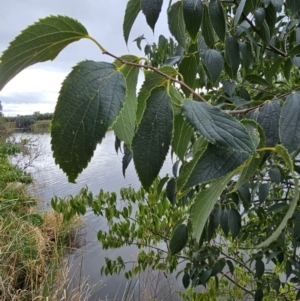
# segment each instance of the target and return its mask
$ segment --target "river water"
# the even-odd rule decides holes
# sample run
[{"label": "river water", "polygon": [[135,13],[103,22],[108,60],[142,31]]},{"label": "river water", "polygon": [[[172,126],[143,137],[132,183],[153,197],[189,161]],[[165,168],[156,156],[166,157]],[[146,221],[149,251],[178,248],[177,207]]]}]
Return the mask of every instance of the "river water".
[{"label": "river water", "polygon": [[[114,132],[108,132],[105,138],[97,148],[93,157],[88,166],[77,179],[76,184],[69,183],[66,176],[55,163],[52,154],[49,134],[16,134],[15,139],[25,138],[30,139],[32,146],[31,156],[26,158],[24,162],[18,161],[19,165],[28,165],[27,169],[31,172],[34,179],[34,185],[30,188],[32,194],[42,200],[45,209],[49,208],[50,201],[53,196],[64,197],[77,194],[82,187],[87,186],[96,196],[101,188],[105,191],[119,191],[121,187],[126,187],[130,186],[137,189],[140,185],[132,161],[126,172],[126,179],[122,174],[122,154],[117,155],[114,148]],[[173,290],[182,289],[181,278],[177,279],[172,275],[168,277],[162,273],[151,274],[147,273],[133,282],[126,280],[123,274],[106,277],[100,275],[100,268],[105,262],[105,256],[115,260],[120,254],[125,260],[134,261],[137,251],[136,247],[127,247],[104,251],[97,239],[97,229],[107,229],[107,224],[105,218],[95,216],[92,212],[88,212],[84,217],[86,227],[82,234],[86,243],[69,257],[72,266],[70,274],[71,283],[69,289],[88,278],[87,286],[98,285],[88,300],[92,301],[101,300],[126,300],[125,295],[131,296],[130,300],[144,300],[152,297],[158,300],[178,300],[177,294]],[[172,162],[169,155],[161,171],[162,175],[172,172]],[[145,286],[148,287],[147,292],[148,296],[143,296]]]}]

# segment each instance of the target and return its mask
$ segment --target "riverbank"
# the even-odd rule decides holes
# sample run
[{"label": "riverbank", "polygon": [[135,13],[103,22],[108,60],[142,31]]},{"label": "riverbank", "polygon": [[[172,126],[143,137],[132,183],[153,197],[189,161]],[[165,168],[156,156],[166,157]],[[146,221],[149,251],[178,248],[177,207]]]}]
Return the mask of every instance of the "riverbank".
[{"label": "riverbank", "polygon": [[0,147],[0,297],[0,301],[21,300],[86,300],[88,295],[79,285],[78,290],[68,291],[68,298],[62,298],[68,285],[68,267],[62,259],[67,252],[72,252],[74,244],[78,242],[78,231],[82,226],[82,221],[74,219],[65,223],[60,215],[53,212],[41,212],[36,209],[38,201],[27,194],[26,186],[31,182],[30,176],[20,169],[9,162],[8,156],[20,152],[21,148],[17,145],[10,145],[2,143]]}]

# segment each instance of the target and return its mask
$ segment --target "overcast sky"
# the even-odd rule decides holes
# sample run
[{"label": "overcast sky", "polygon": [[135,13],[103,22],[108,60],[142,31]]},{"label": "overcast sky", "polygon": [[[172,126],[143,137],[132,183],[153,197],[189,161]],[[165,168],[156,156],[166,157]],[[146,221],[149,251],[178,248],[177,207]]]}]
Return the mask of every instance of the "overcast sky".
[{"label": "overcast sky", "polygon": [[[122,24],[127,0],[20,0],[0,0],[0,54],[4,51],[12,40],[24,29],[39,19],[51,15],[66,15],[76,19],[83,24],[91,36],[103,45],[109,51],[118,56],[126,53],[141,55],[136,45],[132,41],[143,33],[149,43],[157,41],[159,34],[169,35],[167,27],[165,6],[163,9],[154,34],[146,24],[144,15],[140,13],[132,29],[127,49],[122,33]],[[7,84],[0,93],[0,100],[3,106],[3,113],[8,116],[31,114],[36,111],[44,112],[53,112],[62,82],[73,66],[78,62],[87,59],[99,61],[112,61],[111,57],[103,56],[95,44],[88,40],[81,40],[66,47],[54,61],[37,64],[24,70]]]}]

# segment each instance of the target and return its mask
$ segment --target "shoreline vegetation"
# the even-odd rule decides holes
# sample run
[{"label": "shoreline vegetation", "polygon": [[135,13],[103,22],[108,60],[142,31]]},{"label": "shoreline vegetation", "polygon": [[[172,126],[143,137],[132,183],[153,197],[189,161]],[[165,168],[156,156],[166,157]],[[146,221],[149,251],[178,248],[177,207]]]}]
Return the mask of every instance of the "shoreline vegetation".
[{"label": "shoreline vegetation", "polygon": [[[67,222],[63,221],[62,215],[52,211],[42,212],[37,209],[38,201],[27,193],[26,185],[32,182],[31,177],[23,170],[10,162],[9,157],[21,153],[24,146],[17,143],[7,143],[7,137],[13,132],[10,124],[0,122],[0,249],[0,301],[29,300],[65,301],[70,300],[88,300],[91,291],[87,292],[85,287],[86,279],[80,279],[74,290],[68,287],[71,283],[69,272],[72,264],[65,261],[65,255],[73,251],[80,243],[79,231],[83,226],[82,220],[74,218]],[[49,129],[50,121],[37,121],[33,130],[41,129]]]}]

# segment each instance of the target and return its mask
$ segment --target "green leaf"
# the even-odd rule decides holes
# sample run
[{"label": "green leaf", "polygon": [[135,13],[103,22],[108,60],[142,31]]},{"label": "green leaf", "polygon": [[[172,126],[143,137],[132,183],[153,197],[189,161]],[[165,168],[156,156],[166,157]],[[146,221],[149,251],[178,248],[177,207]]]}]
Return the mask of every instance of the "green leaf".
[{"label": "green leaf", "polygon": [[184,119],[182,115],[179,115],[175,117],[174,124],[174,135],[172,141],[172,148],[175,153],[180,159],[182,161],[184,161],[184,157],[186,153],[188,145],[190,141],[191,135],[192,137],[193,131],[191,127],[190,127]]},{"label": "green leaf", "polygon": [[182,1],[183,5],[183,15],[186,28],[192,39],[195,40],[198,34],[200,27],[202,19],[202,17],[203,5],[201,0],[184,0]]},{"label": "green leaf", "polygon": [[183,285],[185,289],[187,289],[190,283],[190,277],[188,273],[184,273],[182,280]]},{"label": "green leaf", "polygon": [[[152,71],[147,71],[149,72],[145,72],[145,79],[143,84],[139,92],[138,97],[138,101],[137,99],[138,104],[136,116],[136,124],[138,125],[140,122],[143,114],[146,107],[146,102],[151,92],[155,87],[162,86],[166,85],[168,80],[163,76],[157,73]],[[177,72],[173,67],[169,66],[163,66],[158,70],[169,76],[174,77],[177,75]]]},{"label": "green leaf", "polygon": [[234,92],[236,87],[236,83],[234,81],[226,80],[222,80],[222,85],[224,89],[228,96],[232,96]]},{"label": "green leaf", "polygon": [[257,30],[258,34],[262,40],[265,44],[266,45],[268,45],[270,41],[271,35],[269,27],[266,21],[267,20],[264,20],[261,27]]},{"label": "green leaf", "polygon": [[239,67],[240,62],[239,45],[239,44],[234,36],[228,34],[226,37],[226,52],[229,60],[229,64],[232,70],[232,77],[235,78]]},{"label": "green leaf", "polygon": [[217,35],[220,39],[222,41],[226,40],[225,39],[226,27],[226,23],[224,15],[224,9],[222,5],[219,0],[211,0],[209,4],[209,14],[212,25]]},{"label": "green leaf", "polygon": [[123,24],[123,33],[126,44],[128,43],[128,40],[131,29],[136,19],[136,18],[141,10],[141,0],[129,0],[127,3]]},{"label": "green leaf", "polygon": [[258,116],[258,123],[260,124],[264,131],[266,136],[267,141],[266,142],[266,146],[269,147],[275,146],[278,142],[279,138],[279,123],[280,111],[281,109],[278,100],[274,99],[274,100],[266,102],[261,109],[261,110]]},{"label": "green leaf", "polygon": [[240,19],[243,12],[245,6],[246,0],[241,0],[238,6],[236,13],[234,17],[234,26],[238,26],[237,25]]},{"label": "green leaf", "polygon": [[194,150],[194,155],[192,160],[184,165],[177,180],[177,188],[179,196],[184,194],[186,190],[184,190],[186,182],[187,182],[197,163],[200,158],[205,150],[207,146],[207,142],[204,138],[200,139],[200,141],[199,146],[195,152]]},{"label": "green leaf", "polygon": [[166,188],[166,195],[172,205],[175,205],[176,203],[176,183],[175,178],[171,178],[168,182]]},{"label": "green leaf", "polygon": [[214,85],[217,82],[222,72],[224,63],[221,53],[216,50],[212,49],[208,49],[204,54],[203,57],[203,62],[208,76]]},{"label": "green leaf", "polygon": [[125,173],[128,166],[132,159],[132,154],[130,150],[129,151],[128,147],[125,147],[124,155],[122,159],[122,172],[124,177],[125,177]]},{"label": "green leaf", "polygon": [[281,0],[271,0],[271,2],[274,6],[277,12],[280,13],[282,9],[283,3],[285,1]]},{"label": "green leaf", "polygon": [[[241,187],[257,172],[257,168],[259,167],[261,162],[263,158],[262,156],[257,157],[256,155],[250,157],[248,161],[248,162],[244,164],[244,167],[233,190],[234,191],[236,191]],[[243,120],[242,122],[245,127],[249,133],[250,136],[256,148],[264,147],[266,139],[263,130],[259,124],[252,120]]]},{"label": "green leaf", "polygon": [[185,246],[188,240],[188,229],[186,225],[184,224],[180,224],[175,229],[171,239],[170,242],[169,246],[171,255],[174,255],[180,252]]},{"label": "green leaf", "polygon": [[300,44],[297,45],[291,49],[288,53],[288,56],[292,56],[296,55],[300,53]]},{"label": "green leaf", "polygon": [[244,79],[249,82],[253,84],[256,84],[265,86],[269,86],[269,83],[264,79],[258,75],[254,74],[248,74],[250,75],[246,75]]},{"label": "green leaf", "polygon": [[172,5],[168,11],[168,21],[169,29],[171,33],[175,38],[179,44],[180,45],[184,48],[186,47],[186,43],[187,39],[185,31],[185,26],[183,16],[183,12],[182,1],[178,1]]},{"label": "green leaf", "polygon": [[202,30],[201,31],[204,38],[205,42],[208,47],[211,47],[215,42],[215,35],[210,18],[209,13],[208,7],[205,3],[204,5],[203,10],[202,27],[201,25]]},{"label": "green leaf", "polygon": [[71,18],[63,16],[50,16],[40,20],[21,32],[10,44],[7,50],[4,51],[1,58],[0,69],[0,90],[14,77],[25,68],[37,63],[55,59],[58,54],[68,45],[83,38],[89,38],[87,30],[77,21]]},{"label": "green leaf", "polygon": [[270,84],[272,84],[272,79],[274,76],[276,81],[277,77],[277,72],[279,68],[282,64],[284,60],[284,58],[282,57],[278,57],[280,58],[277,58],[270,68],[267,69],[265,75],[266,81]]},{"label": "green leaf", "polygon": [[269,183],[264,183],[260,185],[259,190],[258,197],[259,195],[259,202],[262,203],[267,199],[269,192],[270,187]]},{"label": "green leaf", "polygon": [[285,62],[283,72],[284,70],[284,75],[287,81],[289,81],[292,67],[292,61],[289,59],[288,58]]},{"label": "green leaf", "polygon": [[220,224],[221,228],[223,231],[226,237],[228,236],[230,228],[229,230],[229,220],[228,211],[227,209],[223,209],[221,215],[220,220]]},{"label": "green leaf", "polygon": [[[197,46],[196,44],[192,44],[189,48],[188,52],[183,58],[180,64],[179,65],[179,73],[181,73],[184,79],[184,82],[193,89],[195,88],[197,70],[199,63],[199,56],[197,52]],[[182,85],[182,89],[187,96],[188,97],[190,93],[190,91],[183,86]]]},{"label": "green leaf", "polygon": [[286,4],[289,9],[289,11],[292,15],[296,15],[300,9],[300,2],[297,0],[286,0]]},{"label": "green leaf", "polygon": [[173,116],[171,100],[164,87],[159,87],[154,89],[153,89],[147,101],[146,107],[141,121],[132,142],[133,158],[136,170],[143,187],[148,190],[151,185],[158,174],[163,164],[169,149],[172,136],[173,126]]},{"label": "green leaf", "polygon": [[243,65],[246,71],[250,68],[251,65],[253,60],[253,56],[250,43],[240,42],[239,45],[240,53],[241,51],[242,61]]},{"label": "green leaf", "polygon": [[261,259],[257,259],[259,260],[256,260],[255,266],[256,272],[256,276],[259,280],[263,275],[265,270],[265,266],[262,260]]},{"label": "green leaf", "polygon": [[241,228],[241,216],[239,212],[236,209],[232,208],[228,210],[228,223],[230,231],[232,235],[232,239],[235,239],[239,233]]},{"label": "green leaf", "polygon": [[241,152],[237,152],[233,150],[221,148],[215,145],[210,144],[200,158],[193,168],[191,172],[185,185],[185,189],[199,184],[208,182],[215,179],[219,178],[234,170],[238,167],[242,165],[249,157],[248,153]]},{"label": "green leaf", "polygon": [[289,208],[286,213],[280,224],[272,234],[264,241],[257,246],[254,247],[254,249],[259,249],[268,246],[279,237],[283,230],[286,226],[288,221],[293,215],[297,206],[297,204],[299,197],[299,182],[298,178],[295,174],[294,171],[293,162],[291,158],[288,153],[287,149],[281,145],[276,145],[275,150],[276,153],[281,156],[284,161],[292,174],[292,175],[294,182],[294,195],[292,200],[289,205]]},{"label": "green leaf", "polygon": [[258,28],[260,28],[262,26],[263,22],[265,19],[265,9],[262,7],[260,7],[256,9],[254,15],[257,29]]},{"label": "green leaf", "polygon": [[262,301],[263,299],[264,293],[263,295],[263,290],[261,289],[257,289],[254,296],[254,301]]},{"label": "green leaf", "polygon": [[280,122],[280,139],[282,144],[288,149],[289,153],[291,153],[299,147],[300,143],[300,93],[296,92],[292,92],[287,98],[283,106],[281,111]]},{"label": "green leaf", "polygon": [[193,228],[193,237],[199,241],[207,220],[217,201],[224,189],[227,184],[232,178],[236,172],[234,171],[221,178],[210,183],[209,188],[204,189],[199,192],[196,197],[193,205],[191,209],[191,220]]},{"label": "green leaf", "polygon": [[212,143],[216,143],[224,147],[238,151],[249,153],[255,153],[255,148],[246,129],[235,119],[231,116],[225,113],[218,108],[207,104],[194,101],[188,99],[183,101],[183,113],[188,123],[192,125],[195,129],[197,131]]},{"label": "green leaf", "polygon": [[271,2],[265,9],[266,14],[265,19],[268,25],[270,32],[270,37],[271,35],[272,37],[275,26],[275,25],[277,21],[277,17],[276,10],[273,4]]},{"label": "green leaf", "polygon": [[74,182],[79,173],[85,168],[92,157],[97,144],[101,142],[108,128],[111,127],[120,112],[125,97],[126,87],[124,76],[119,72],[113,64],[103,62],[85,61],[78,64],[66,78],[61,89],[53,118],[51,131],[52,137],[52,149],[54,153],[55,161],[68,176],[69,182]]},{"label": "green leaf", "polygon": [[[126,145],[130,148],[134,133],[135,127],[135,119],[137,107],[136,89],[139,70],[137,67],[122,64],[117,60],[113,63],[124,76],[126,83],[126,94],[122,110],[116,122],[113,126],[113,129],[115,133],[120,140],[124,141]],[[123,59],[130,62],[138,62],[139,58],[132,56],[129,55],[120,57]]]},{"label": "green leaf", "polygon": [[146,20],[148,24],[154,32],[154,28],[159,16],[163,4],[163,0],[140,0],[141,2],[141,8],[146,18]]}]

